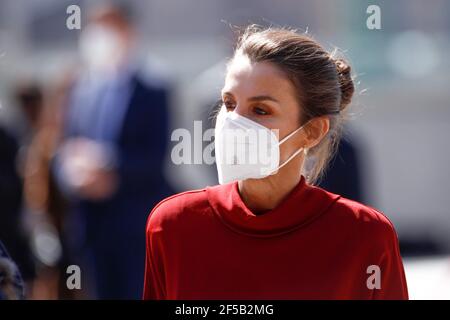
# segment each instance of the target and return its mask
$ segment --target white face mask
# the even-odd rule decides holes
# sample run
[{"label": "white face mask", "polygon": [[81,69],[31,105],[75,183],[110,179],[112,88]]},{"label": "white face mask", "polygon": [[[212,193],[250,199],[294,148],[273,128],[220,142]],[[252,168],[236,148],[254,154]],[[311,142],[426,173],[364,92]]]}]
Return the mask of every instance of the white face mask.
[{"label": "white face mask", "polygon": [[81,56],[89,69],[98,72],[109,72],[115,69],[121,61],[125,52],[120,39],[116,32],[107,27],[99,26],[90,26],[83,31],[80,38],[79,45]]},{"label": "white face mask", "polygon": [[216,163],[218,172],[219,184],[225,184],[233,181],[249,179],[258,179],[263,178],[275,173],[301,152],[307,151],[302,147],[289,157],[285,162],[280,165],[280,145],[286,141],[305,126],[305,125],[295,130],[280,141],[274,131],[267,128],[253,121],[234,112],[228,112],[223,106],[217,117],[215,131],[215,145]]}]

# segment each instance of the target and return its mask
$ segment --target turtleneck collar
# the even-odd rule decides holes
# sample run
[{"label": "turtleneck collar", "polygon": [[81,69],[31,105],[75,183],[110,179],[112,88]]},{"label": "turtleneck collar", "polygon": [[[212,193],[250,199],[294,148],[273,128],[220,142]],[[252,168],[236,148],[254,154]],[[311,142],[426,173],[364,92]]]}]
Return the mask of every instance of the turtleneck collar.
[{"label": "turtleneck collar", "polygon": [[308,185],[303,176],[297,185],[276,208],[265,212],[261,214],[254,214],[244,203],[240,195],[237,182],[207,188],[208,200],[214,211],[225,225],[237,232],[253,236],[262,237],[270,237],[284,234],[305,226],[325,212],[340,196],[326,191],[320,188]]}]

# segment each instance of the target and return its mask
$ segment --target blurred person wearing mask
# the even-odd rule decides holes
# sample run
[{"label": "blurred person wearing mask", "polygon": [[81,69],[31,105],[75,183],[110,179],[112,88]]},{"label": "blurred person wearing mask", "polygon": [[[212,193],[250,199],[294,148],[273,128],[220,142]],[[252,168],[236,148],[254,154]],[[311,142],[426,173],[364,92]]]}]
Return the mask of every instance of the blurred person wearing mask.
[{"label": "blurred person wearing mask", "polygon": [[71,199],[73,206],[71,218],[67,225],[72,249],[75,254],[81,253],[82,285],[94,284],[88,291],[89,296],[101,299],[138,299],[142,288],[142,278],[144,273],[145,231],[142,227],[152,206],[171,192],[162,172],[167,143],[169,139],[167,105],[168,92],[165,85],[160,81],[145,82],[132,61],[132,51],[134,35],[129,15],[121,8],[108,6],[96,10],[83,30],[80,39],[80,52],[84,66],[70,93],[64,122],[63,137],[55,162],[59,182]]}]

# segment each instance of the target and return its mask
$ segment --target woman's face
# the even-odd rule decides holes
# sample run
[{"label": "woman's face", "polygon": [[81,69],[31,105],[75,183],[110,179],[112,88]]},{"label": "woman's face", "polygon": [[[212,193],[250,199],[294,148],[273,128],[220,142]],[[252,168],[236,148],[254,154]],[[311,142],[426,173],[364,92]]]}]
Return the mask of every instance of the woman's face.
[{"label": "woman's face", "polygon": [[[233,111],[258,123],[270,129],[279,129],[279,140],[300,127],[301,110],[295,93],[295,89],[293,85],[283,72],[275,65],[269,62],[264,62],[252,63],[247,56],[238,54],[230,63],[225,80],[225,84],[222,90],[222,99],[227,111]],[[281,158],[284,159],[301,147],[300,143],[296,139],[297,134],[283,144],[283,149],[281,153]]]}]

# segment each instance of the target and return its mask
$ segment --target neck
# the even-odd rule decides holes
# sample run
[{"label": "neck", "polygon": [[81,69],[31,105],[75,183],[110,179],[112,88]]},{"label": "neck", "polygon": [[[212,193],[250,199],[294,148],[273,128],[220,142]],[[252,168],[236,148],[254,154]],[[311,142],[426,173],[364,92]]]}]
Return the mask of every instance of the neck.
[{"label": "neck", "polygon": [[239,181],[238,186],[241,197],[246,206],[255,214],[260,214],[266,211],[276,208],[297,185],[301,179],[301,170],[303,162],[303,156],[299,156],[291,160],[287,165],[282,168],[275,174],[262,179],[250,179]]}]

